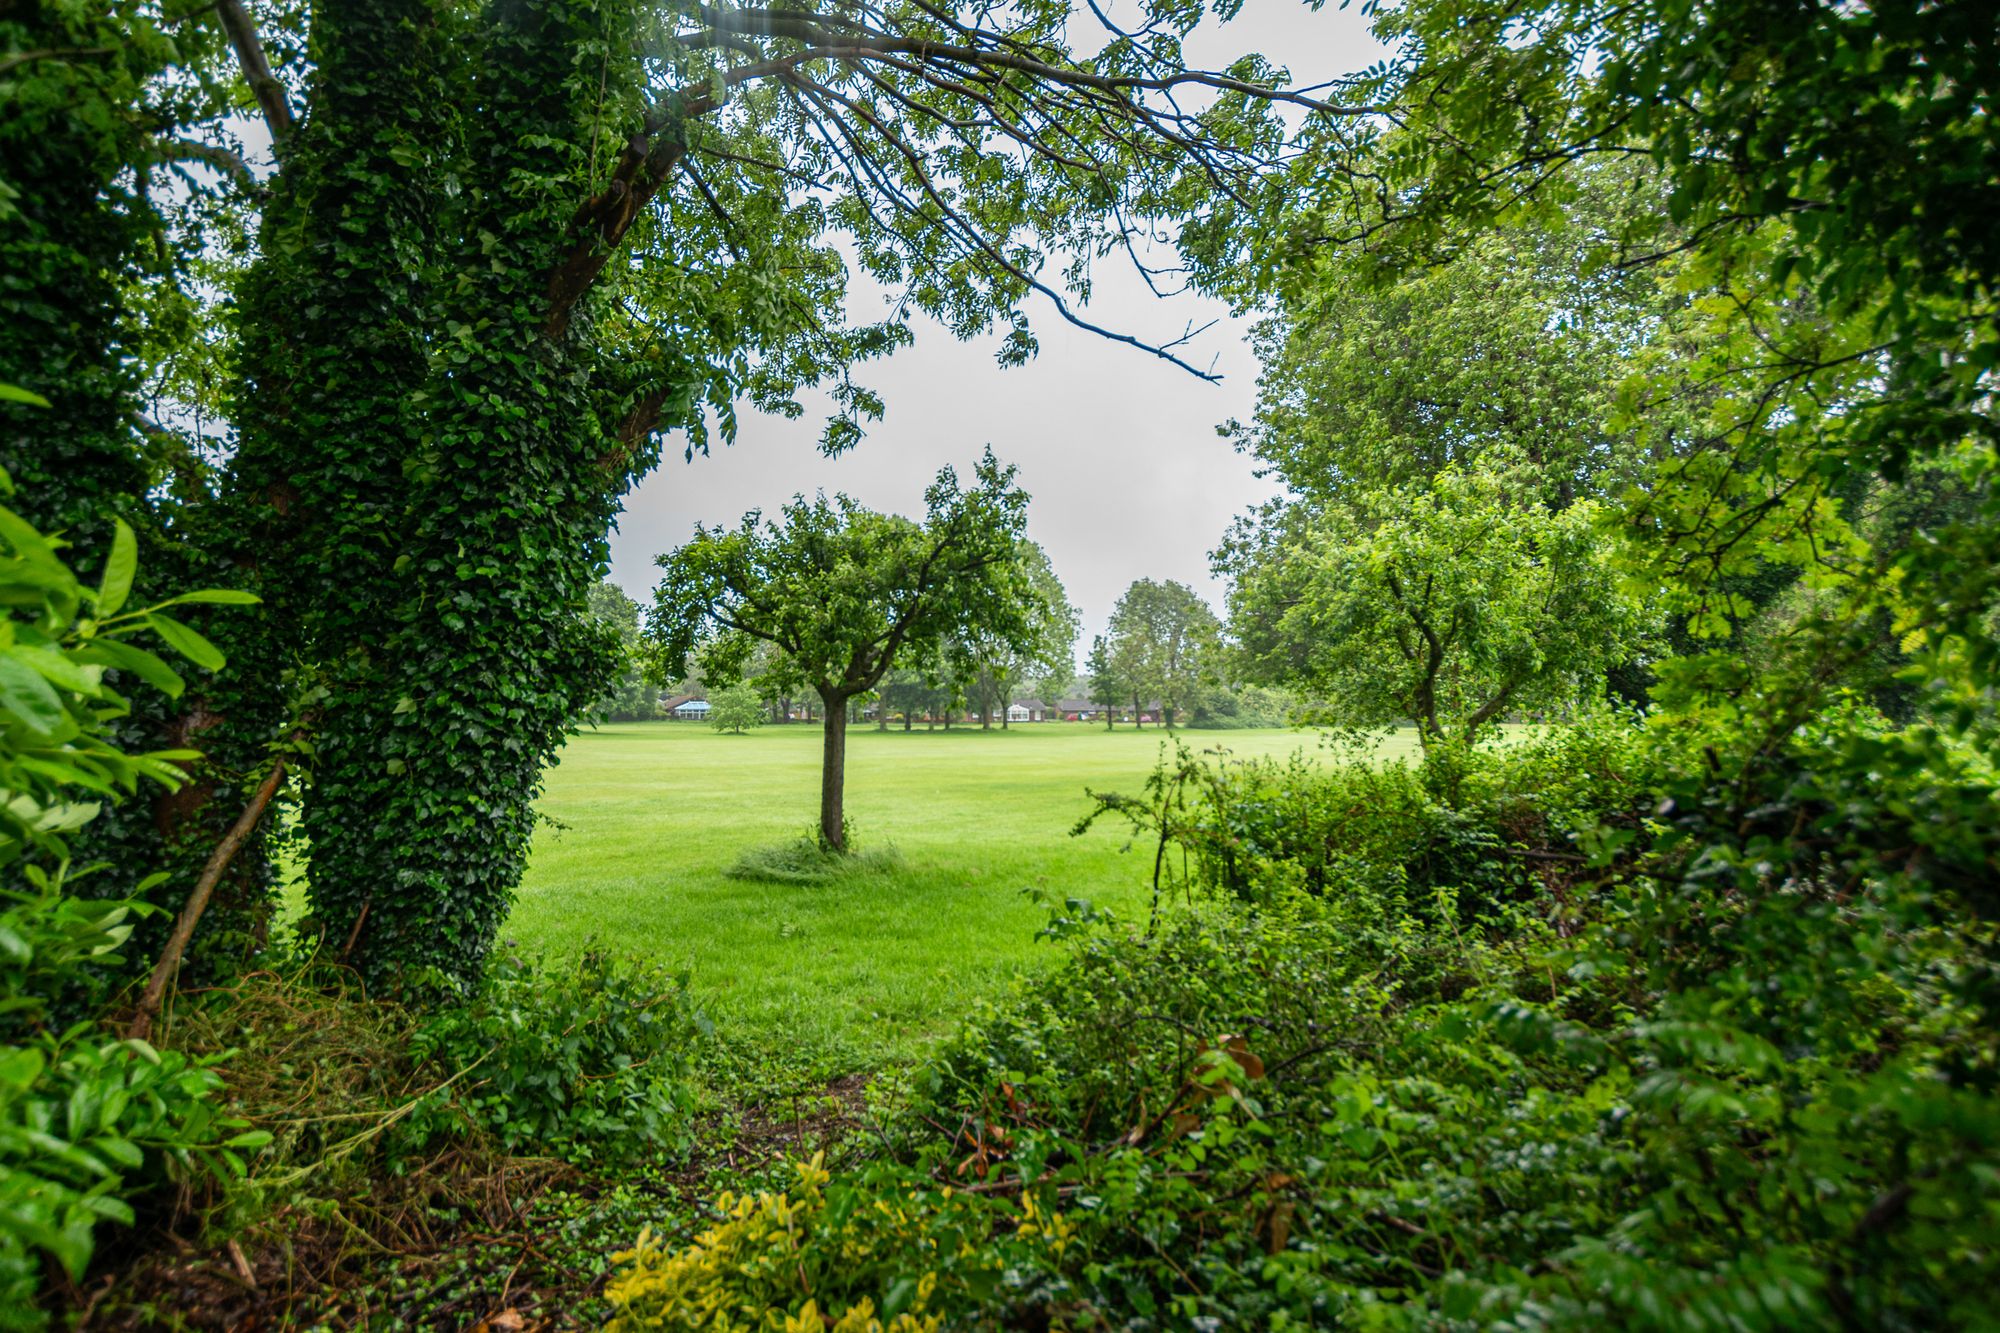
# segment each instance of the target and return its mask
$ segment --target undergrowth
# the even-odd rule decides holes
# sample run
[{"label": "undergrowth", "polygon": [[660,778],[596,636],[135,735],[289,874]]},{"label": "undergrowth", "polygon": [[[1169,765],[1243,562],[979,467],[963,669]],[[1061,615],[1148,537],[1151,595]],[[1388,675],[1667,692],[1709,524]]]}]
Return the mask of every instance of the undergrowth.
[{"label": "undergrowth", "polygon": [[686,996],[684,976],[598,953],[552,967],[503,953],[476,994],[461,1005],[420,1013],[362,995],[345,972],[300,960],[181,998],[161,1042],[175,1058],[208,1059],[232,1051],[220,1097],[235,1120],[270,1138],[239,1180],[191,1189],[162,1232],[134,1233],[100,1265],[103,1276],[70,1292],[69,1304],[91,1306],[96,1326],[146,1328],[169,1319],[200,1327],[457,1326],[489,1313],[496,1292],[521,1302],[589,1279],[610,1237],[664,1215],[699,1112],[690,1063],[708,1028]]},{"label": "undergrowth", "polygon": [[1064,905],[1065,966],[976,1011],[915,1081],[870,1158],[839,1172],[807,1167],[786,1189],[719,1200],[722,1220],[692,1244],[642,1234],[608,1288],[621,1331],[712,1327],[886,1329],[1796,1329],[1989,1327],[2000,1321],[2000,1128],[1984,994],[1991,932],[1955,926],[1995,857],[1994,782],[1984,761],[1899,763],[1895,746],[1924,739],[1877,731],[1847,787],[1828,749],[1866,718],[1805,730],[1745,786],[1715,783],[1710,731],[1600,719],[1509,754],[1453,754],[1448,772],[1214,768],[1179,783],[1171,760],[1148,790],[1170,848],[1160,917],[1143,932]]}]

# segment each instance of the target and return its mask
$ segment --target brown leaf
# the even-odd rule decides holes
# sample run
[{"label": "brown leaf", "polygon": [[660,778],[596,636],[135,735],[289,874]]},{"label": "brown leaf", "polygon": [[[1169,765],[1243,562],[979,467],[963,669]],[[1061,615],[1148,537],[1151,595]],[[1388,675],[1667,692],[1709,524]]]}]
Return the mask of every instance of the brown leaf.
[{"label": "brown leaf", "polygon": [[1268,1242],[1268,1253],[1275,1255],[1283,1251],[1289,1238],[1289,1232],[1295,1204],[1288,1200],[1282,1200],[1273,1205],[1269,1215],[1267,1230]]},{"label": "brown leaf", "polygon": [[1240,1035],[1231,1034],[1222,1038],[1222,1046],[1242,1069],[1246,1077],[1253,1081],[1262,1079],[1265,1074],[1265,1067],[1260,1057],[1250,1051],[1246,1039]]},{"label": "brown leaf", "polygon": [[517,1308],[510,1308],[486,1317],[471,1326],[467,1333],[521,1333],[526,1327],[526,1321]]}]

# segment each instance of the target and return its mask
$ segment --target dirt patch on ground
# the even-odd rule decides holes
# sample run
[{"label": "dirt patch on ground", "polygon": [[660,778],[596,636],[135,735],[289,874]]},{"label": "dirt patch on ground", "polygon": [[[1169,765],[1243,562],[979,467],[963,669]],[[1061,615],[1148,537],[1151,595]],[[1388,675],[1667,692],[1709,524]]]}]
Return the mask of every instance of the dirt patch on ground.
[{"label": "dirt patch on ground", "polygon": [[596,1173],[549,1162],[516,1160],[435,1173],[428,1181],[387,1180],[374,1200],[288,1208],[250,1228],[237,1242],[204,1245],[193,1238],[190,1220],[135,1235],[102,1270],[69,1291],[64,1303],[80,1329],[109,1333],[166,1328],[254,1333],[308,1328],[462,1330],[468,1333],[544,1333],[597,1326],[608,1255],[648,1224],[661,1234],[689,1236],[707,1220],[709,1199],[764,1175],[777,1163],[825,1151],[831,1156],[865,1130],[868,1075],[856,1073],[811,1090],[721,1112],[704,1125],[690,1158],[667,1169],[638,1173]]},{"label": "dirt patch on ground", "polygon": [[720,1156],[721,1161],[708,1163],[710,1174],[720,1166],[735,1172],[779,1159],[809,1157],[817,1151],[831,1151],[866,1126],[867,1090],[871,1075],[855,1074],[832,1081],[819,1093],[802,1093],[787,1099],[773,1100],[742,1110],[735,1140]]}]

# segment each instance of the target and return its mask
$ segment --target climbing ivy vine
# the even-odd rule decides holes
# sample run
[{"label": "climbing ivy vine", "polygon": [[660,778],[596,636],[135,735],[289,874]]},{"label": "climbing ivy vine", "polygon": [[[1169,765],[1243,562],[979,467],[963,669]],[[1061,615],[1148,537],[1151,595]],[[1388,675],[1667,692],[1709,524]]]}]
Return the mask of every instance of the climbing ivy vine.
[{"label": "climbing ivy vine", "polygon": [[[34,397],[0,400],[0,464],[17,482],[13,504],[31,524],[68,544],[70,558],[88,568],[107,558],[114,532],[126,531],[140,550],[138,595],[159,599],[229,578],[217,546],[212,467],[203,459],[199,431],[148,411],[161,365],[198,336],[198,279],[210,221],[247,200],[247,167],[219,128],[232,104],[225,45],[211,11],[166,10],[136,0],[78,4],[24,3],[0,8],[0,376]],[[186,760],[191,780],[106,810],[77,838],[76,862],[158,870],[148,894],[154,902],[175,909],[235,806],[219,797],[262,759],[266,737],[253,727],[203,736],[230,704],[233,682],[195,663],[185,694],[133,691],[133,708],[115,722],[116,742],[130,749],[205,750],[205,760]],[[259,936],[273,881],[267,864],[255,856],[241,858],[205,925],[205,939],[242,941]],[[133,954],[143,958],[172,920],[170,912],[138,924]]]},{"label": "climbing ivy vine", "polygon": [[[733,434],[735,402],[797,414],[796,388],[827,379],[837,408],[823,444],[842,450],[883,407],[850,368],[909,340],[908,317],[924,310],[965,335],[1001,325],[1004,361],[1033,354],[1022,300],[1088,290],[1087,268],[1044,277],[1044,252],[1117,246],[1146,218],[1188,217],[1218,185],[1249,190],[1276,159],[1284,136],[1255,61],[1225,76],[1183,72],[1176,40],[1198,13],[1163,12],[1153,33],[1080,60],[1063,47],[1068,5],[1027,4],[1000,26],[985,12],[634,5],[626,0],[537,0],[467,9],[435,0],[334,0],[315,6],[298,80],[271,124],[281,157],[240,299],[241,379],[227,498],[229,560],[271,608],[255,643],[227,644],[245,694],[221,725],[266,735],[287,717],[309,717],[315,751],[298,827],[310,852],[311,919],[331,950],[376,983],[416,991],[457,987],[477,974],[524,867],[542,771],[615,668],[609,637],[580,611],[607,562],[606,534],[626,488],[657,461],[663,431],[683,430],[690,452]],[[904,292],[904,304],[881,324],[847,322],[841,232],[873,277]],[[1173,90],[1200,83],[1209,110],[1183,111]]]}]

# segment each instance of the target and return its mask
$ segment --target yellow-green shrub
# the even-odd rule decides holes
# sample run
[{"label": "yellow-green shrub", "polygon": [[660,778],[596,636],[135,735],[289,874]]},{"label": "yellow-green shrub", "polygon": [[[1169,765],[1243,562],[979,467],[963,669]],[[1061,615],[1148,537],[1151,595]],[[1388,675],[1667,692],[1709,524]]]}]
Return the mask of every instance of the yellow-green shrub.
[{"label": "yellow-green shrub", "polygon": [[914,1176],[895,1182],[869,1174],[830,1193],[821,1155],[796,1165],[797,1182],[789,1191],[718,1197],[722,1219],[677,1250],[644,1232],[633,1249],[613,1257],[621,1267],[605,1289],[614,1310],[609,1333],[644,1333],[697,1329],[717,1333],[935,1333],[956,1310],[985,1309],[1062,1255],[1073,1235],[1070,1221],[1030,1194],[1018,1200],[995,1200],[929,1184]]}]

